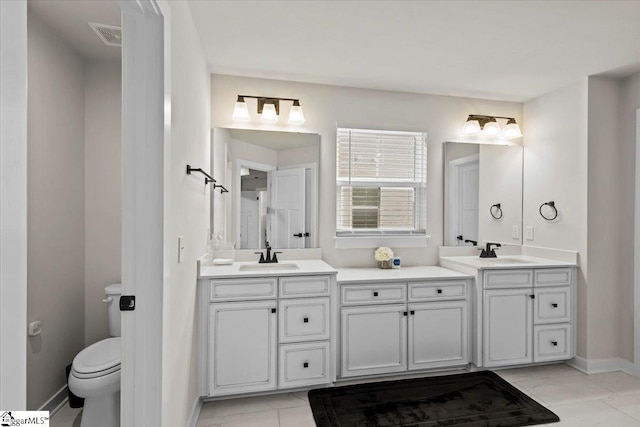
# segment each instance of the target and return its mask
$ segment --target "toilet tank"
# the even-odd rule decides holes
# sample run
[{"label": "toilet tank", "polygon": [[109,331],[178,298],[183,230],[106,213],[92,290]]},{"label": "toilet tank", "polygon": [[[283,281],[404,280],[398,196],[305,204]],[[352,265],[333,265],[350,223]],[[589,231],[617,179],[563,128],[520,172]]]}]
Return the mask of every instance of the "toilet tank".
[{"label": "toilet tank", "polygon": [[108,319],[109,333],[111,337],[117,337],[121,336],[121,313],[119,307],[119,301],[122,290],[121,284],[111,284],[105,288],[106,299],[111,301],[107,302],[108,310]]}]

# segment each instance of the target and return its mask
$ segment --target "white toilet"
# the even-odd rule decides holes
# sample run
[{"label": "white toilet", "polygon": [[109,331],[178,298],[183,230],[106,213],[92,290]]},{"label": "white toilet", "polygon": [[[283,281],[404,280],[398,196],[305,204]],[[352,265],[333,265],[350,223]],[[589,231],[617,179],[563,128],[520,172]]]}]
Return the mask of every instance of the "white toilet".
[{"label": "white toilet", "polygon": [[112,284],[105,288],[106,299],[102,301],[108,304],[108,312],[109,332],[111,337],[95,343],[84,349],[74,358],[68,380],[69,389],[76,395],[85,399],[81,423],[81,427],[120,427],[120,374],[121,352],[121,314],[119,308],[119,298],[121,294],[121,284]]}]

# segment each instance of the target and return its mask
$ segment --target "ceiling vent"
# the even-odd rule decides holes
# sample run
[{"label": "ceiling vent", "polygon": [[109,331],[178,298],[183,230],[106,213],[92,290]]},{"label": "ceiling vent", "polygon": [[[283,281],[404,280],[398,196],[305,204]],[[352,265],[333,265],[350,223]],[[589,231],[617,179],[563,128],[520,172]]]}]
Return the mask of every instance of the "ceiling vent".
[{"label": "ceiling vent", "polygon": [[87,23],[94,31],[98,36],[106,45],[111,46],[122,47],[122,28],[117,26],[108,25],[95,23]]}]

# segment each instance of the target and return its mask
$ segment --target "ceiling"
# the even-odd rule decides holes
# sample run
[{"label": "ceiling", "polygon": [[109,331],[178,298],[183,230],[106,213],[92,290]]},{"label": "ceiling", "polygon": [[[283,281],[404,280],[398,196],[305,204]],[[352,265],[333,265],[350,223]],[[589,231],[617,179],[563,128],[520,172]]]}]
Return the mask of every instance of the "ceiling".
[{"label": "ceiling", "polygon": [[121,61],[121,48],[105,45],[88,25],[89,22],[119,26],[121,25],[121,16],[120,9],[114,0],[95,0],[87,1],[65,0],[28,0],[28,10],[47,24],[81,55],[89,59],[96,60]]},{"label": "ceiling", "polygon": [[319,1],[222,1],[188,0],[211,72],[217,73],[398,91],[439,94],[514,101],[524,101],[572,83],[588,75],[600,74],[621,77],[640,70],[640,1]]}]

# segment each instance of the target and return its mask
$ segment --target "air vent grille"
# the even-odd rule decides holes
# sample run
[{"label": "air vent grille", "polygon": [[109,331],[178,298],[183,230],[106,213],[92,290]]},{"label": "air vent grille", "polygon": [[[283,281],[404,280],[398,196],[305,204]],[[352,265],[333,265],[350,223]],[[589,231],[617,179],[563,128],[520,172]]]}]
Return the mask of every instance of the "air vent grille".
[{"label": "air vent grille", "polygon": [[121,47],[122,43],[122,29],[121,27],[102,24],[94,23],[89,23],[89,25],[94,31],[98,36],[106,45],[111,46]]}]

